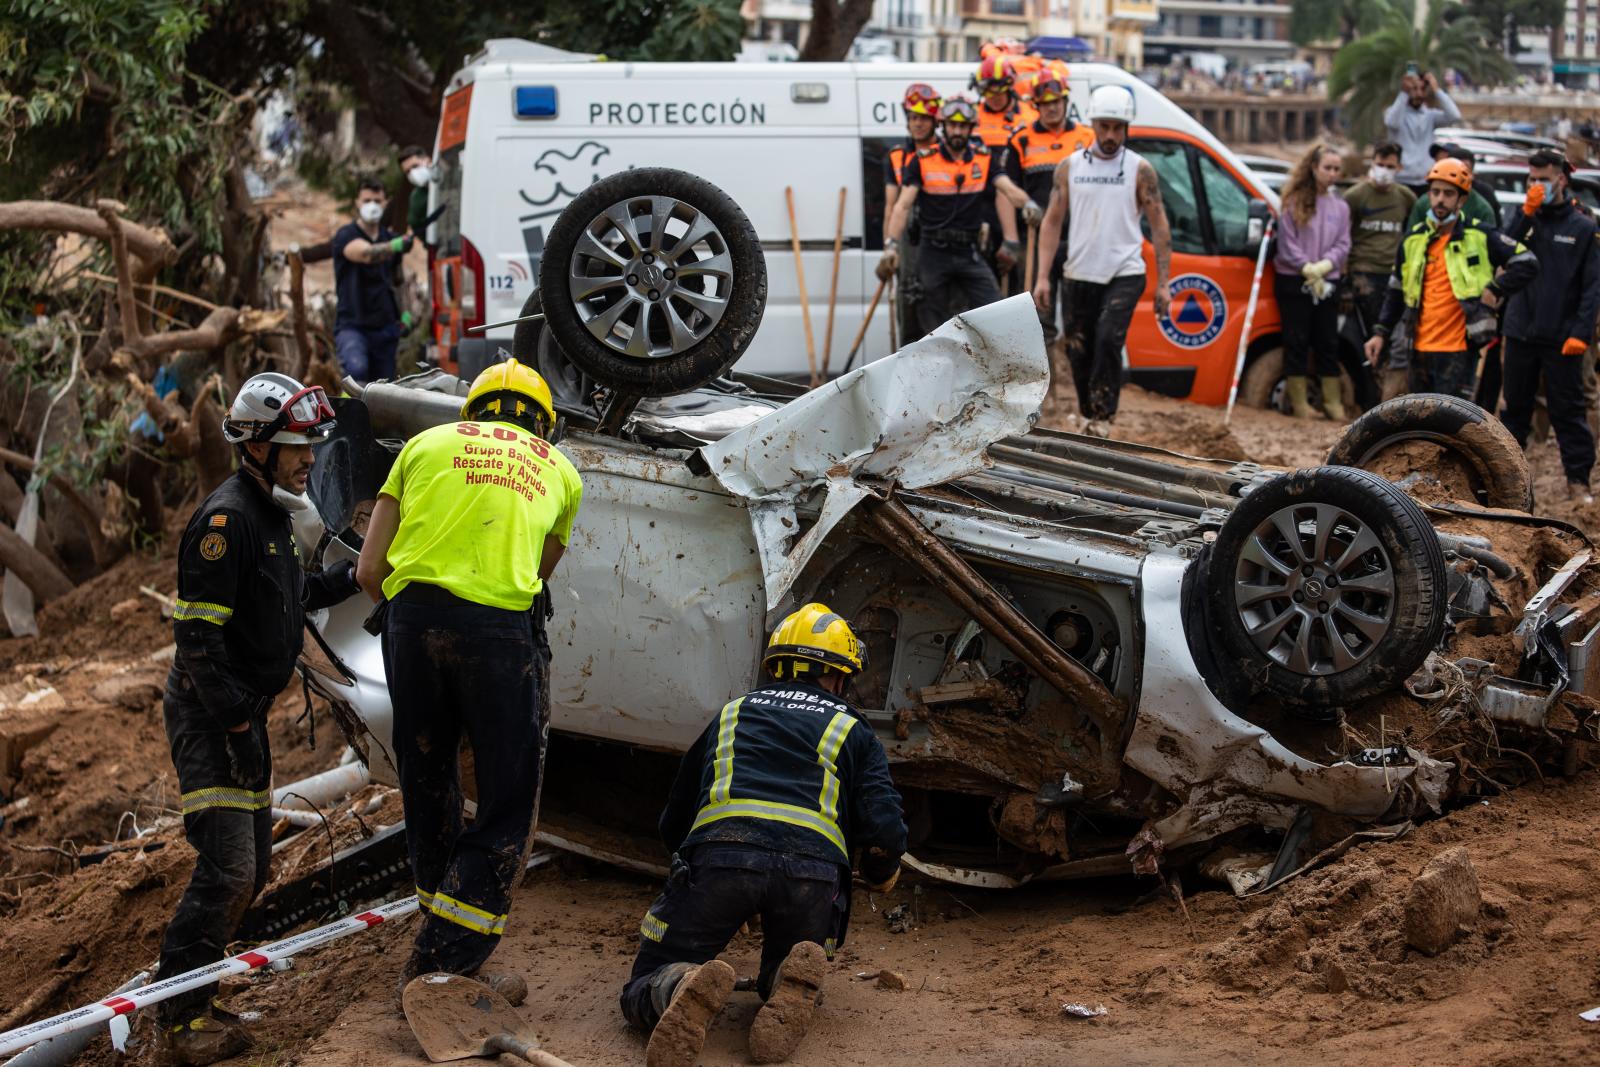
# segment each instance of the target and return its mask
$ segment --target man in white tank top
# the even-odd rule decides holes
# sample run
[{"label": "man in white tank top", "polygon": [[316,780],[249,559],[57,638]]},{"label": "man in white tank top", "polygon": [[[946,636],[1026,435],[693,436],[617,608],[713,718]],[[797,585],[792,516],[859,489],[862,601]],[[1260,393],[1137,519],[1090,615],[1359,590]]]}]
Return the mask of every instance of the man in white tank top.
[{"label": "man in white tank top", "polygon": [[[1132,90],[1123,86],[1101,86],[1092,92],[1087,115],[1094,130],[1094,145],[1065,159],[1057,168],[1049,206],[1039,232],[1039,263],[1049,262],[1057,249],[1062,221],[1070,216],[1067,256],[1063,273],[1067,356],[1070,363],[1081,414],[1088,420],[1087,434],[1107,436],[1118,405],[1122,380],[1122,352],[1135,307],[1144,290],[1147,274],[1139,218],[1141,212],[1149,223],[1156,270],[1154,313],[1164,319],[1169,311],[1170,232],[1154,167],[1125,146],[1135,104]],[[1050,299],[1050,279],[1041,276],[1034,288],[1035,300],[1043,309]]]}]

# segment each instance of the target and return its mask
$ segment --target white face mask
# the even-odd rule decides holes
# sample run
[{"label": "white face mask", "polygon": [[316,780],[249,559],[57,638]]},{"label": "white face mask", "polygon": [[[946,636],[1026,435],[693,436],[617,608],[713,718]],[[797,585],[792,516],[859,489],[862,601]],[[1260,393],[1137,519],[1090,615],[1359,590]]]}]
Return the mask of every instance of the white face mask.
[{"label": "white face mask", "polygon": [[1385,186],[1393,182],[1397,174],[1396,169],[1376,164],[1372,164],[1369,169],[1369,178],[1374,185]]},{"label": "white face mask", "polygon": [[364,222],[375,223],[381,219],[384,211],[384,204],[374,201],[368,201],[361,204],[358,209],[358,215]]},{"label": "white face mask", "polygon": [[1554,180],[1548,179],[1533,182],[1532,185],[1538,185],[1543,187],[1544,191],[1544,203],[1548,205],[1554,203],[1556,199],[1556,190]]},{"label": "white face mask", "polygon": [[424,164],[413,167],[407,174],[408,180],[416,187],[424,187],[430,182],[432,175],[431,169],[428,165]]}]

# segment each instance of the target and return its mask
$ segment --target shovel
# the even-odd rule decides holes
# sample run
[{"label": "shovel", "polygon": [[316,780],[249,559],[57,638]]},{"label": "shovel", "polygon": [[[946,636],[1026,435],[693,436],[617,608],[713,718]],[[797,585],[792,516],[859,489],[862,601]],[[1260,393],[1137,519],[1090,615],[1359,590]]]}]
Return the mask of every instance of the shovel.
[{"label": "shovel", "polygon": [[447,973],[430,973],[415,978],[403,989],[402,1002],[404,1013],[423,1051],[433,1063],[508,1053],[543,1067],[573,1067],[569,1063],[539,1049],[537,1037],[531,1025],[520,1016],[504,997],[471,978]]}]

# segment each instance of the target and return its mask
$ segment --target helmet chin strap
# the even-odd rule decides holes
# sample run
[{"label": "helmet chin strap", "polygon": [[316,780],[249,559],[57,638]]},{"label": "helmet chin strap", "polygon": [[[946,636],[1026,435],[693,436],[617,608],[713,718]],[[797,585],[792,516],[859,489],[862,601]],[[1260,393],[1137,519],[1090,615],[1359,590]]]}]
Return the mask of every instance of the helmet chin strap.
[{"label": "helmet chin strap", "polygon": [[270,446],[265,462],[257,461],[245,442],[238,446],[244,463],[255,475],[263,480],[270,494],[275,496],[280,487],[276,484],[275,471],[282,445],[278,442],[269,442]]}]

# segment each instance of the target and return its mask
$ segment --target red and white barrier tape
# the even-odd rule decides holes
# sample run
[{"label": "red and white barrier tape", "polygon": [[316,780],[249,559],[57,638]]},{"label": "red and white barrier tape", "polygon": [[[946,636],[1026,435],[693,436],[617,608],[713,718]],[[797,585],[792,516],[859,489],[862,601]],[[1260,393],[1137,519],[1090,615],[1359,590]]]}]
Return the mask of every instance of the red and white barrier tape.
[{"label": "red and white barrier tape", "polygon": [[272,962],[413,913],[418,909],[418,898],[414,895],[220,961],[38,1022],[0,1033],[0,1055],[10,1055],[43,1040],[96,1025],[150,1006],[192,989],[206,985],[224,977],[248,972]]}]

